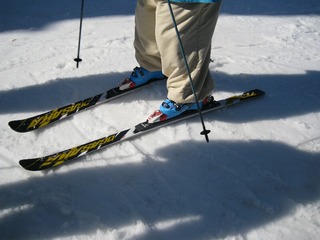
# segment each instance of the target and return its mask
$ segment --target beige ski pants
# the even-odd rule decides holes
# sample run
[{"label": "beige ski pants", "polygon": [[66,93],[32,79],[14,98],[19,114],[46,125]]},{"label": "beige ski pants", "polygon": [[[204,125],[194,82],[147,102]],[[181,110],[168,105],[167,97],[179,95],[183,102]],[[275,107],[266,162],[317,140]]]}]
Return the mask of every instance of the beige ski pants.
[{"label": "beige ski pants", "polygon": [[[168,98],[178,103],[189,103],[195,101],[182,55],[180,49],[167,1],[163,0],[137,0],[135,20],[136,23],[134,44],[136,53],[136,59],[141,66],[150,71],[162,71],[168,78],[167,82]],[[180,34],[198,99],[202,100],[211,93],[214,87],[214,83],[208,68],[210,60],[211,46],[211,42],[221,5],[221,1],[216,3],[172,3],[172,7]]]}]

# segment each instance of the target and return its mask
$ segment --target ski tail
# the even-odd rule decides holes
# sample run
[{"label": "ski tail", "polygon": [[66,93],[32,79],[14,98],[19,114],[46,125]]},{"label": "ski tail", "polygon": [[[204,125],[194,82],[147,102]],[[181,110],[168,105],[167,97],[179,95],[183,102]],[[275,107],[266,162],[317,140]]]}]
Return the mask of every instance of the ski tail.
[{"label": "ski tail", "polygon": [[[206,103],[202,109],[202,113],[206,113],[210,111],[235,105],[235,104],[262,96],[266,93],[265,92],[259,89],[255,89],[253,90],[247,91],[239,95],[235,95],[218,101],[213,101]],[[149,121],[142,122],[135,126],[135,132],[138,133],[138,132],[147,131],[151,129],[155,129],[176,122],[194,115],[199,111],[196,110],[189,110],[191,111],[187,111],[176,117],[172,118],[163,121],[152,123],[147,122]]]}]

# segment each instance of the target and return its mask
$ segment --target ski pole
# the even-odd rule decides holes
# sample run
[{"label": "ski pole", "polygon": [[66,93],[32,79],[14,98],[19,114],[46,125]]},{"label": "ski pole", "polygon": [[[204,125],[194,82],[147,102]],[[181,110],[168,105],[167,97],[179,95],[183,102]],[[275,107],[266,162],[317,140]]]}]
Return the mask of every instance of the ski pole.
[{"label": "ski pole", "polygon": [[80,20],[79,35],[78,43],[78,47],[77,58],[76,58],[73,60],[77,62],[77,68],[79,67],[79,63],[83,60],[80,57],[80,48],[81,42],[82,28],[83,14],[84,4],[84,0],[82,0],[81,5]]},{"label": "ski pole", "polygon": [[211,131],[206,129],[202,114],[201,108],[200,107],[198,98],[196,93],[191,74],[189,66],[187,60],[183,45],[181,39],[181,38],[177,25],[172,8],[170,0],[168,0],[168,4],[170,12],[170,13],[173,23],[175,29],[179,44],[181,53],[183,57],[185,65],[188,75],[190,84],[193,94],[195,98],[196,103],[200,119],[202,125],[203,131],[200,132],[201,135],[205,135],[205,138],[207,142],[209,142],[209,138],[208,135],[210,132]]}]

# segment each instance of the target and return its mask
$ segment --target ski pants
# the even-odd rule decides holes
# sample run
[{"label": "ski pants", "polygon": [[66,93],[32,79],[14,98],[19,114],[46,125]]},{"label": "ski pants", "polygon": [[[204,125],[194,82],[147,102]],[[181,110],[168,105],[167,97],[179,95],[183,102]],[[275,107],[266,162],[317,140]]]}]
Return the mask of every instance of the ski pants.
[{"label": "ski pants", "polygon": [[[168,98],[178,103],[190,103],[195,101],[188,74],[183,58],[174,26],[166,0],[137,0],[135,16],[135,38],[134,43],[136,59],[140,66],[150,71],[162,71],[168,78],[167,82]],[[212,38],[220,10],[221,2],[214,3],[172,3],[172,7],[191,74],[196,93],[199,100],[202,100],[212,92],[214,88],[214,82],[209,70]]]}]

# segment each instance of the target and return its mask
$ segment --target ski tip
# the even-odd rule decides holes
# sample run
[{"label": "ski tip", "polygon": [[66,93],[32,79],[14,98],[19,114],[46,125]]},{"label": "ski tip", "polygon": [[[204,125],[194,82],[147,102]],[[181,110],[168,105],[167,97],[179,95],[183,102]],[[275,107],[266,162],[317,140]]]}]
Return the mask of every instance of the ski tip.
[{"label": "ski tip", "polygon": [[38,159],[24,159],[19,161],[20,166],[24,168],[26,170],[33,171],[37,171],[42,170],[44,169],[40,169],[39,164],[39,163]]},{"label": "ski tip", "polygon": [[17,120],[13,120],[15,121],[10,121],[8,124],[11,129],[18,132],[23,132],[25,131],[21,131],[21,121]]},{"label": "ski tip", "polygon": [[[260,89],[254,89],[254,90],[252,90],[251,92],[255,92],[255,94],[259,96],[265,95],[265,92],[263,90],[260,90]],[[249,92],[250,92],[250,91]]]},{"label": "ski tip", "polygon": [[25,124],[25,121],[21,120],[14,120],[9,122],[8,123],[9,127],[13,130],[17,132],[22,133],[28,132],[34,130],[34,128],[27,128]]},{"label": "ski tip", "polygon": [[27,170],[33,170],[31,169],[33,168],[30,169],[31,159],[24,159],[19,161],[20,166]]}]

